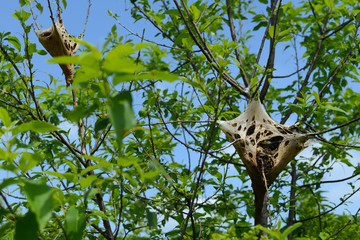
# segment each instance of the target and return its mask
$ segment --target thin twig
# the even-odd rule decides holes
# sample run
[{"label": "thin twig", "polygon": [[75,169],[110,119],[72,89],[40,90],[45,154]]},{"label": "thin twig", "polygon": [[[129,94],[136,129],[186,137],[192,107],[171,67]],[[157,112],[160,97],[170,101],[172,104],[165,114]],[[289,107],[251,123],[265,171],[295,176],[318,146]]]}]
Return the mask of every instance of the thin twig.
[{"label": "thin twig", "polygon": [[240,54],[238,42],[235,32],[235,29],[233,21],[232,11],[231,4],[230,0],[226,0],[227,11],[229,23],[230,30],[231,36],[233,41],[238,47],[235,48],[235,51],[236,57],[240,64],[240,72],[243,79],[244,83],[246,87],[251,87],[248,79],[245,72],[245,68]]},{"label": "thin twig", "polygon": [[31,14],[33,18],[35,24],[38,30],[40,30],[40,28],[36,20],[35,13],[34,15],[33,8],[31,2],[32,1],[29,2]]},{"label": "thin twig", "polygon": [[330,180],[317,182],[306,184],[305,184],[297,187],[300,188],[304,188],[309,187],[314,185],[318,185],[330,183],[337,183],[349,180],[355,177],[360,175],[360,173],[356,173],[358,174],[355,174],[351,176],[345,178],[334,180]]},{"label": "thin twig", "polygon": [[272,76],[273,79],[278,78],[287,78],[299,73],[299,72],[304,70],[310,65],[308,64],[307,64],[302,68],[293,73],[287,75],[279,76]]},{"label": "thin twig", "polygon": [[113,16],[113,17],[119,25],[127,31],[132,35],[137,37],[147,42],[155,44],[159,46],[165,47],[171,49],[178,50],[182,50],[179,48],[177,48],[160,43],[147,39],[134,32],[128,28],[123,24],[120,22],[116,16]]},{"label": "thin twig", "polygon": [[360,117],[356,118],[355,118],[346,123],[339,125],[329,129],[313,133],[307,133],[303,135],[308,136],[313,136],[320,135],[325,133],[330,132],[337,129],[344,127],[351,124],[352,123],[353,123],[360,120]]},{"label": "thin twig", "polygon": [[[261,57],[262,52],[265,42],[267,36],[271,21],[269,20],[266,27],[261,43],[258,51],[256,60],[254,66],[253,72],[252,73],[251,78],[252,80],[255,76],[256,70],[257,70],[257,66],[260,60],[260,55]],[[275,8],[273,8],[272,10],[271,8],[270,19],[274,14]]]},{"label": "thin twig", "polygon": [[88,0],[89,3],[88,6],[86,18],[84,25],[83,31],[81,35],[82,38],[85,34],[86,26],[87,26],[88,18],[90,14],[91,2],[91,0]]},{"label": "thin twig", "polygon": [[181,124],[184,123],[212,123],[216,120],[176,120],[172,121],[166,121],[155,123],[139,124],[135,125],[138,126],[142,126],[140,127],[146,126],[153,125],[151,126],[158,125],[170,124],[177,123]]},{"label": "thin twig", "polygon": [[[317,62],[319,56],[323,41],[323,37],[325,36],[325,31],[328,21],[328,16],[330,12],[329,11],[327,17],[325,21],[323,31],[319,25],[321,32],[318,44],[317,45],[314,56],[311,62],[311,64],[303,82],[296,95],[298,98],[301,97],[302,92],[303,88],[307,86],[308,82]],[[281,119],[280,123],[283,124],[286,122],[292,113],[292,110],[290,109],[285,116]],[[299,99],[295,98],[292,104],[297,104]]]}]

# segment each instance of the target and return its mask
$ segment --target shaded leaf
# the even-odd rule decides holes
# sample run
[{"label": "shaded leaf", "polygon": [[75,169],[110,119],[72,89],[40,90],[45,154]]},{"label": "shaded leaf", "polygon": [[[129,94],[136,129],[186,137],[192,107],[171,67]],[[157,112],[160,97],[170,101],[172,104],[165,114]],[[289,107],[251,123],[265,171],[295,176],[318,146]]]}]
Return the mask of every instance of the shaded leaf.
[{"label": "shaded leaf", "polygon": [[157,217],[156,213],[151,211],[147,209],[146,212],[146,217],[148,222],[148,226],[151,227],[155,227],[153,228],[157,227]]},{"label": "shaded leaf", "polygon": [[39,228],[42,229],[45,227],[51,216],[54,205],[53,196],[52,198],[53,192],[51,188],[45,184],[32,182],[26,182],[23,190],[29,202],[31,211],[36,215],[36,219],[39,225]]},{"label": "shaded leaf", "polygon": [[82,239],[82,236],[84,232],[84,230],[86,226],[86,221],[85,212],[83,208],[76,207],[72,206],[68,210],[65,217],[65,228],[67,236],[69,240],[78,240]]},{"label": "shaded leaf", "polygon": [[131,105],[132,101],[131,94],[126,91],[122,91],[124,92],[120,92],[117,96],[109,98],[109,113],[111,122],[115,129],[116,134],[119,145],[121,145],[122,139],[126,131],[127,130],[131,129],[135,124],[136,123],[136,119]]},{"label": "shaded leaf", "polygon": [[39,227],[37,221],[36,222],[36,217],[34,213],[30,211],[28,211],[24,216],[17,219],[16,224],[14,240],[23,240],[25,239],[28,240],[36,240],[38,235],[38,231]]}]

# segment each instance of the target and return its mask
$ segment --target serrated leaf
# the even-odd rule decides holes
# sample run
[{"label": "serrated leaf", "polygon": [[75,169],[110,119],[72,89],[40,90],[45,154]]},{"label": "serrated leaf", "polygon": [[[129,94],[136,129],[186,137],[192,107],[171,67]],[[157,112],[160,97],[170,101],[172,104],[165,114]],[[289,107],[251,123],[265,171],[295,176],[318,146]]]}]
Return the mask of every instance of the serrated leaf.
[{"label": "serrated leaf", "polygon": [[36,153],[24,152],[19,162],[19,168],[24,172],[25,172],[31,169],[37,165],[38,165],[38,163],[42,161],[42,157],[41,155]]},{"label": "serrated leaf", "polygon": [[298,115],[301,116],[305,113],[304,112],[303,107],[302,109],[299,105],[293,104],[289,104],[289,108]]},{"label": "serrated leaf", "polygon": [[28,2],[25,0],[19,0],[19,4],[21,8],[22,7]]}]

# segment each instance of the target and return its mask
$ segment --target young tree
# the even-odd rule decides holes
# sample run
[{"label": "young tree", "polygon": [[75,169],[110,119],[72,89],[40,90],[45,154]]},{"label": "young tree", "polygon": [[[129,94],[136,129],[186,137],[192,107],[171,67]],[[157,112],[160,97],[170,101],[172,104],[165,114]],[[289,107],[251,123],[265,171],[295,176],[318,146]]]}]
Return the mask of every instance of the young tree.
[{"label": "young tree", "polygon": [[[329,238],[359,233],[358,210],[351,213],[350,219],[333,213],[340,205],[346,204],[360,189],[357,183],[360,167],[351,158],[359,150],[360,90],[358,76],[358,35],[360,6],[355,1],[306,1],[299,3],[277,0],[241,1],[130,1],[132,19],[148,27],[142,31],[122,23],[122,13],[109,12],[115,24],[100,50],[87,41],[72,37],[66,30],[67,23],[61,12],[66,11],[67,0],[59,1],[19,1],[30,11],[16,11],[14,17],[18,19],[23,29],[23,39],[19,40],[12,32],[0,33],[1,64],[0,135],[2,146],[0,150],[1,168],[6,175],[0,183],[1,235],[3,239],[90,239],[254,239],[271,235],[278,239],[301,237]],[[55,79],[49,71],[50,83],[43,81],[33,60],[47,52],[53,57],[49,62],[60,66],[64,74],[64,79]],[[332,206],[322,195],[324,185],[334,183],[345,184],[347,180],[352,190]],[[31,23],[30,16],[37,27],[36,12],[49,11],[51,27],[45,30],[36,29],[37,39],[30,39]],[[326,180],[326,175],[342,163],[353,169],[352,175],[333,180]],[[299,152],[315,141],[310,153],[299,157]],[[128,31],[129,37],[118,36],[118,26]],[[85,23],[91,14],[90,4]]]}]

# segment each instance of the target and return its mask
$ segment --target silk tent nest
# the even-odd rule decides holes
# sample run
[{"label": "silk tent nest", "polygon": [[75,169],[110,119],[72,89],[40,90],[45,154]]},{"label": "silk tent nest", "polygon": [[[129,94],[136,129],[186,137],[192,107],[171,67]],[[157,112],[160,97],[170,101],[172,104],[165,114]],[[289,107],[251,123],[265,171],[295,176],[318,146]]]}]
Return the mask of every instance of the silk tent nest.
[{"label": "silk tent nest", "polygon": [[[74,56],[79,47],[79,44],[73,40],[74,36],[70,35],[65,28],[62,22],[56,21],[58,22],[53,23],[53,26],[45,30],[34,30],[40,42],[43,46],[49,53],[52,57],[67,56]],[[74,64],[59,64],[65,76],[67,86],[71,85],[74,77]]]},{"label": "silk tent nest", "polygon": [[[73,56],[77,51],[80,45],[74,40],[75,36],[69,34],[64,26],[63,21],[61,14],[61,8],[58,2],[58,16],[55,22],[50,6],[49,7],[51,15],[52,25],[50,28],[43,30],[35,30],[36,35],[39,41],[50,55],[53,57],[66,56]],[[66,81],[66,85],[69,86],[72,84],[74,77],[74,64],[59,64],[65,76]],[[83,33],[77,38],[81,40],[84,34],[88,18],[90,6],[91,5],[89,0],[88,16],[87,14]],[[36,26],[37,24],[35,20]]]},{"label": "silk tent nest", "polygon": [[244,164],[249,175],[252,181],[252,186],[256,197],[257,190],[261,192],[273,183],[276,178],[289,162],[295,158],[302,150],[311,145],[310,137],[298,130],[297,126],[287,126],[277,123],[270,117],[261,104],[259,100],[252,99],[242,114],[233,120],[225,121],[218,121],[220,129],[226,134],[227,138],[231,141]]}]

